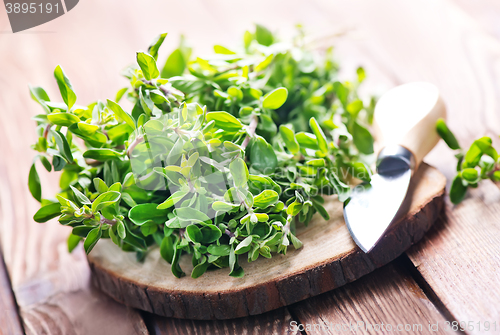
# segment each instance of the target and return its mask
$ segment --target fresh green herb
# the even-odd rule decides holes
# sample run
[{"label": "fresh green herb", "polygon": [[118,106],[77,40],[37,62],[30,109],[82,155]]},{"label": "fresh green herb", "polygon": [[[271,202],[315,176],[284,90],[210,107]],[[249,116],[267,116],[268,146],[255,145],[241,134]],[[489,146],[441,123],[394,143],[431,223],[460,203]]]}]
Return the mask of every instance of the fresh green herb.
[{"label": "fresh green herb", "polygon": [[455,157],[457,158],[457,173],[451,185],[449,193],[452,203],[457,204],[463,200],[469,187],[475,188],[481,180],[488,179],[495,181],[500,181],[500,158],[496,150],[492,145],[492,139],[489,137],[482,137],[474,141],[467,150],[462,149],[453,133],[450,130],[443,119],[439,119],[436,124],[436,128],[438,133],[445,142],[451,149],[456,151]]},{"label": "fresh green herb", "polygon": [[[42,206],[34,217],[37,222],[44,222],[58,216],[61,224],[73,227],[67,244],[70,251],[83,239],[86,253],[90,252],[100,238],[109,238],[123,250],[137,252],[139,261],[156,244],[163,259],[170,263],[173,274],[179,277],[185,274],[179,266],[180,254],[191,254],[194,268],[190,276],[197,278],[210,269],[229,267],[231,276],[239,277],[244,274],[237,255],[246,255],[250,262],[261,256],[271,258],[274,253],[286,253],[289,245],[299,248],[303,245],[295,235],[295,224],[308,224],[316,212],[326,219],[330,217],[323,206],[323,196],[336,194],[342,202],[349,196],[348,181],[354,178],[369,181],[371,172],[367,166],[373,158],[373,139],[368,129],[373,113],[373,98],[365,105],[356,92],[365,77],[364,69],[358,68],[355,82],[338,81],[338,65],[332,60],[332,48],[322,52],[304,46],[302,33],[290,43],[281,42],[265,27],[257,25],[255,33],[245,32],[243,49],[231,49],[218,45],[214,47],[215,54],[207,58],[191,58],[191,50],[182,38],[181,45],[168,58],[163,68],[159,68],[158,53],[166,34],[161,34],[147,50],[136,54],[136,63],[123,71],[131,86],[119,90],[114,100],[97,101],[87,106],[76,105],[77,96],[67,76],[59,65],[54,72],[64,103],[52,102],[46,92],[38,87],[30,88],[32,98],[42,106],[44,113],[36,116],[38,140],[33,146],[46,170],[62,171],[57,203],[43,198],[35,163],[30,169],[29,189]],[[131,108],[118,103],[126,98]]]}]

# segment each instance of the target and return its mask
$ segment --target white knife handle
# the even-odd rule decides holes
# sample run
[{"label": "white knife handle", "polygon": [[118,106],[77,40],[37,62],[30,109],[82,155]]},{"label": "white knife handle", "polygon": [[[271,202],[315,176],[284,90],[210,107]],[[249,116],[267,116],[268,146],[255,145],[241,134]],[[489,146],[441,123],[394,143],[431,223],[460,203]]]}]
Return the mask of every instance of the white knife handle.
[{"label": "white knife handle", "polygon": [[384,94],[379,100],[375,108],[374,115],[374,126],[375,134],[381,149],[386,146],[393,145],[400,145],[406,148],[412,152],[414,156],[416,165],[415,170],[427,154],[436,145],[440,138],[436,130],[436,121],[440,118],[446,119],[446,109],[443,101],[439,94],[437,87],[432,84],[424,82],[414,82],[395,87]]}]

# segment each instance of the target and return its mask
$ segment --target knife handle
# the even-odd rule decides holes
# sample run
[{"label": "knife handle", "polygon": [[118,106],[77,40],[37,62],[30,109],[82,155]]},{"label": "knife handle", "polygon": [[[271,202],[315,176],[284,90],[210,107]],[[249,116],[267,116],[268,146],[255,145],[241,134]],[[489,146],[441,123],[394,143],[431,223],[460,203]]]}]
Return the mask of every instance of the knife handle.
[{"label": "knife handle", "polygon": [[415,169],[417,169],[422,160],[432,148],[436,145],[440,138],[436,130],[436,121],[440,118],[446,119],[446,109],[443,101],[436,86],[426,82],[413,82],[395,87],[384,94],[379,100],[375,108],[374,115],[374,125],[375,135],[380,145],[381,149],[387,146],[394,145],[401,145],[413,153],[415,160]]}]

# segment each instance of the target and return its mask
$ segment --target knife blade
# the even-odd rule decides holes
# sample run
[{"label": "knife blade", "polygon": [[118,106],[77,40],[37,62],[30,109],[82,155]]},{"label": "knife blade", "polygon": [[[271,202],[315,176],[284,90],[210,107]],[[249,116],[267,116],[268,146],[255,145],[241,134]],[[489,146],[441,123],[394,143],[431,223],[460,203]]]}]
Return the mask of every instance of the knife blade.
[{"label": "knife blade", "polygon": [[435,145],[439,139],[435,127],[436,120],[446,117],[446,111],[438,90],[433,84],[421,82],[416,82],[398,86],[392,89],[382,96],[376,106],[374,114],[374,122],[377,138],[383,144],[383,148],[378,155],[376,166],[376,172],[369,183],[363,183],[353,188],[350,198],[344,202],[344,218],[351,236],[357,245],[366,253],[370,252],[381,239],[390,225],[406,213],[401,213],[402,205],[406,197],[412,176],[422,159]]}]

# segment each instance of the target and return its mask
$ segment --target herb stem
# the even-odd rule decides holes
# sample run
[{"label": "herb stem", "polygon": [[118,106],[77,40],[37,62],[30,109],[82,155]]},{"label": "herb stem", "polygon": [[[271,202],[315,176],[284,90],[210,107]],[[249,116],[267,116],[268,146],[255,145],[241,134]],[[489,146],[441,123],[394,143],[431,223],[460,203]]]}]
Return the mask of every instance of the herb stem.
[{"label": "herb stem", "polygon": [[127,155],[130,159],[132,152],[136,146],[144,140],[144,137],[141,135],[140,135],[136,137],[127,150]]},{"label": "herb stem", "polygon": [[[159,86],[160,91],[164,94],[167,99],[168,99],[169,96],[173,96],[173,92],[170,90],[169,90],[163,86]],[[177,99],[173,101],[175,102],[177,106],[181,106],[181,101],[180,103]]]},{"label": "herb stem", "polygon": [[251,138],[255,136],[256,129],[258,124],[258,118],[255,114],[254,116],[253,114],[252,119],[248,127],[247,128],[247,136],[244,140],[242,144],[242,148],[246,148],[249,143]]},{"label": "herb stem", "polygon": [[103,163],[95,159],[91,159],[87,158],[86,160],[85,158],[85,162],[87,165],[94,166],[98,166],[102,164]]},{"label": "herb stem", "polygon": [[495,172],[500,170],[500,166],[499,164],[495,164],[494,168],[492,169],[494,170],[492,170],[487,173],[487,177],[490,178],[494,175]]},{"label": "herb stem", "polygon": [[226,228],[225,230],[225,234],[226,234],[230,237],[235,237],[235,234],[231,232],[231,231]]},{"label": "herb stem", "polygon": [[184,228],[180,228],[179,231],[179,236],[181,239],[184,238],[185,233],[186,229]]},{"label": "herb stem", "polygon": [[101,216],[100,223],[102,224],[106,224],[113,225],[117,223],[116,219],[110,220],[105,218]]},{"label": "herb stem", "polygon": [[48,133],[52,125],[50,124],[51,123],[47,124],[44,130],[43,135],[44,138],[47,139]]},{"label": "herb stem", "polygon": [[288,215],[286,223],[284,227],[283,228],[284,235],[286,235],[291,232],[291,222],[293,218],[293,216],[289,215]]}]

